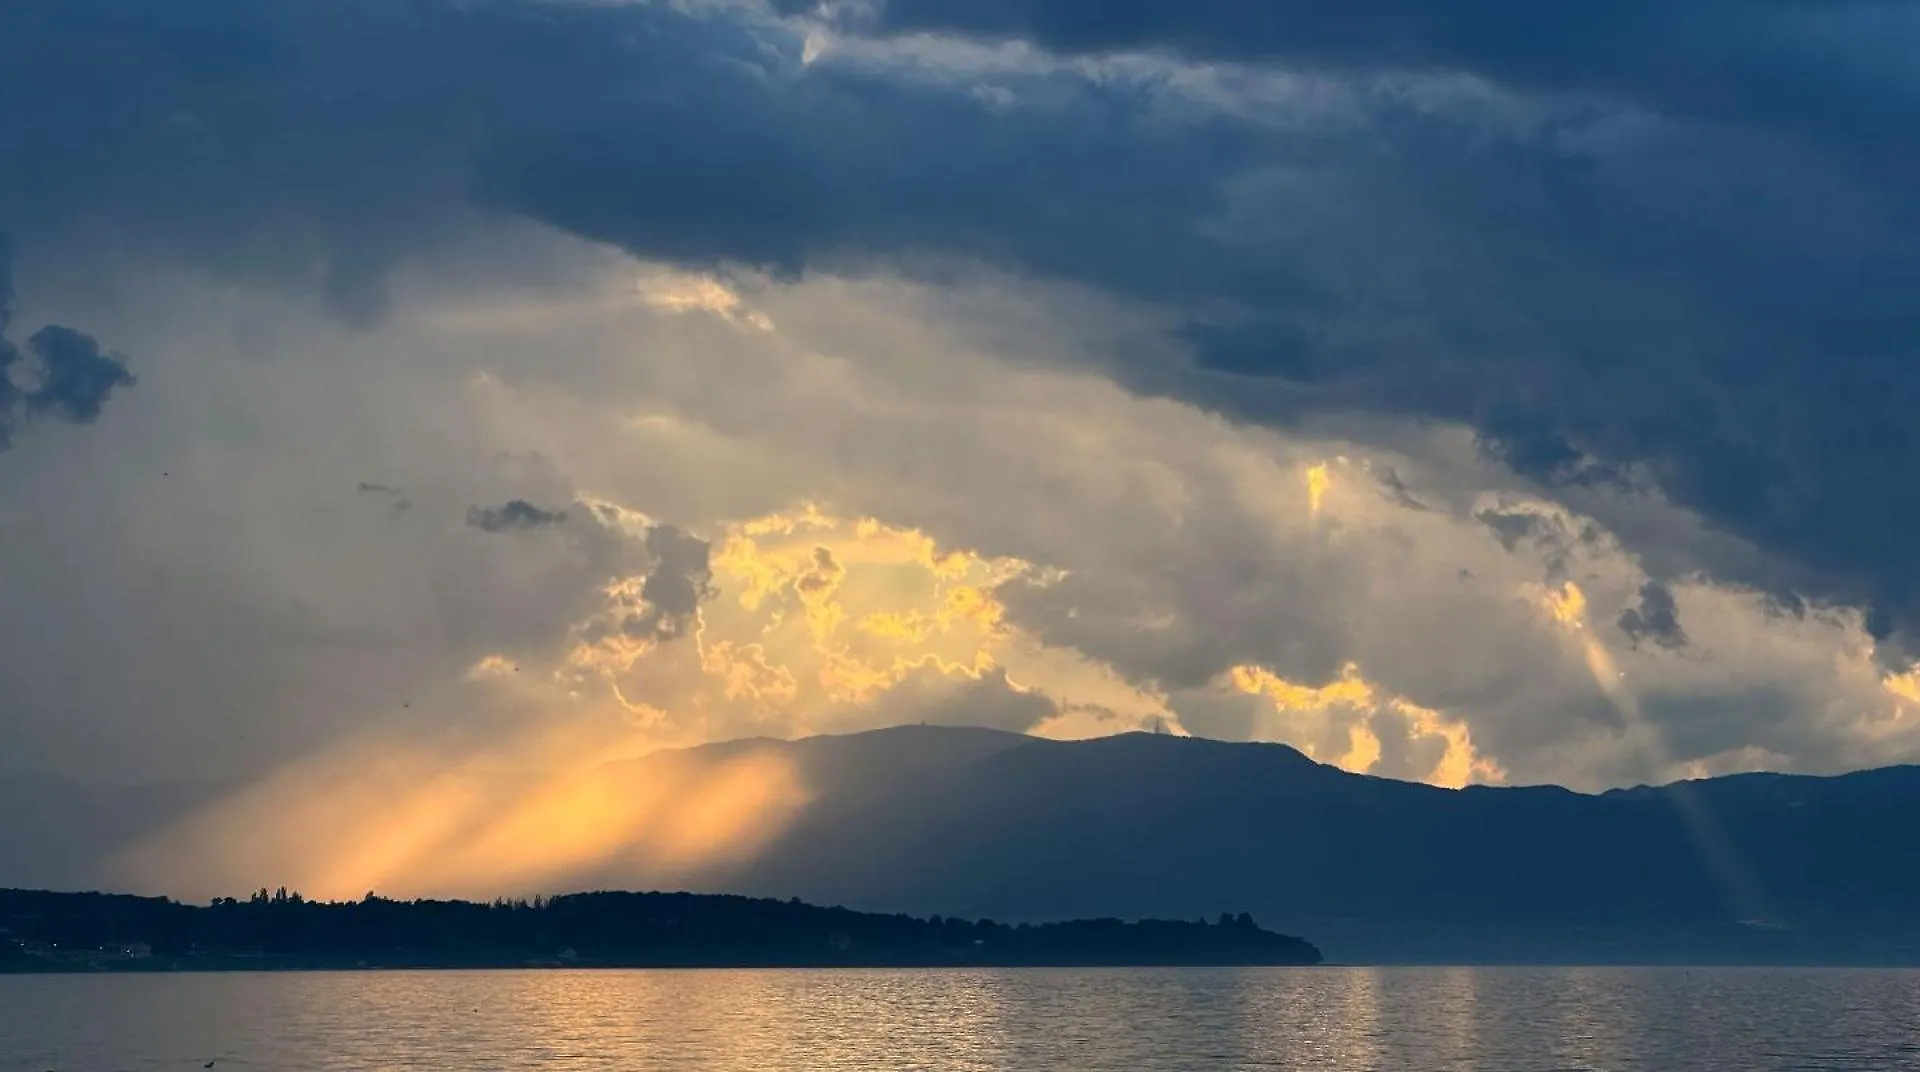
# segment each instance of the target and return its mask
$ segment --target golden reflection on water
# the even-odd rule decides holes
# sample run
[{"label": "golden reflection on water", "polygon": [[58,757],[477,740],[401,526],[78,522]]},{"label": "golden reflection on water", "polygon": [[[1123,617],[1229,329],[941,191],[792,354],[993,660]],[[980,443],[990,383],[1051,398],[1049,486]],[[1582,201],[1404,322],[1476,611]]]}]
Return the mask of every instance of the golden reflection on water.
[{"label": "golden reflection on water", "polygon": [[1912,1030],[1920,973],[1891,971],[1321,968],[1260,970],[566,971],[0,976],[0,1071],[217,1067],[272,1072],[459,1072],[495,1068],[602,1069],[630,1072],[872,1072],[946,1068],[966,1072],[1164,1072],[1253,1068],[1454,1072],[1498,1068],[1772,1072],[1806,1068],[1901,1069],[1920,1067],[1920,1043]]},{"label": "golden reflection on water", "polygon": [[649,1040],[637,1059],[654,1066],[700,1072],[742,1072],[746,1070],[872,1068],[877,1054],[912,1054],[910,1066],[984,1070],[1010,1067],[1006,993],[987,972],[762,971],[639,973],[647,985],[597,985],[601,976],[558,972],[526,976],[516,995],[535,1024],[541,1050],[555,1056],[617,1053],[630,1048],[636,1038]]}]

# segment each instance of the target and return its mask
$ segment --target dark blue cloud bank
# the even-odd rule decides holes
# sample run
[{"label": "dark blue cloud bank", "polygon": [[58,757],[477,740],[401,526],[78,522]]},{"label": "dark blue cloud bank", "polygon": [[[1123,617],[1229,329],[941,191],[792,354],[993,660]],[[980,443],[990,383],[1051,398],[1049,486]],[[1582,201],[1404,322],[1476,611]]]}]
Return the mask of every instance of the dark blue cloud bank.
[{"label": "dark blue cloud bank", "polygon": [[[1904,486],[1919,465],[1920,73],[1920,3],[1646,0],[1599,4],[1123,0],[897,0],[883,5],[574,3],[531,0],[12,0],[0,12],[0,215],[43,260],[134,248],[319,289],[344,316],[378,317],[386,269],[492,215],[524,217],[680,265],[747,265],[783,274],[941,271],[962,261],[1091,287],[1165,313],[1169,336],[1111,356],[1111,374],[1136,390],[1175,395],[1256,423],[1373,412],[1470,423],[1490,453],[1544,484],[1603,484],[1669,497],[1768,553],[1759,562],[1685,562],[1686,568],[1771,590],[1788,612],[1809,600],[1861,606],[1892,656],[1920,624],[1920,559],[1909,550],[1920,516]],[[1682,636],[1655,588],[1632,627],[1652,643]],[[63,390],[98,391],[112,376],[82,360]]]}]

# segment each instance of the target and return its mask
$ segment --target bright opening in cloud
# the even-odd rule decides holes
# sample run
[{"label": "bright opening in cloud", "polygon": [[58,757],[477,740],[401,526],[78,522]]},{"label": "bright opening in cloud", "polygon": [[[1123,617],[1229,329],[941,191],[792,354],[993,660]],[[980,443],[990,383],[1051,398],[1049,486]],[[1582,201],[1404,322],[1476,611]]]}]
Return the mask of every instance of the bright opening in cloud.
[{"label": "bright opening in cloud", "polygon": [[[1439,754],[1418,778],[1453,789],[1470,784],[1500,784],[1507,775],[1497,762],[1476,752],[1469,726],[1402,697],[1387,695],[1362,677],[1358,665],[1347,663],[1336,680],[1319,687],[1296,685],[1260,667],[1236,666],[1227,675],[1234,689],[1266,699],[1273,706],[1273,739],[1298,744],[1306,754],[1355,773],[1369,773],[1382,758],[1382,731],[1392,734],[1399,749],[1438,744]],[[1344,752],[1322,755],[1327,738],[1343,729],[1347,736]]]}]

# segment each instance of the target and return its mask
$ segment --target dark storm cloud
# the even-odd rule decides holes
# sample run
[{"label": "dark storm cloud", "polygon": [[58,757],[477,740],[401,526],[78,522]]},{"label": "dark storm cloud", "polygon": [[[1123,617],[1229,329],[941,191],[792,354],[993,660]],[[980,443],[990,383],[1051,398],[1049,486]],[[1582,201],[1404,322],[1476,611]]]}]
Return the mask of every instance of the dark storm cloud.
[{"label": "dark storm cloud", "polygon": [[[1512,88],[1585,96],[1536,126],[1491,134],[1382,109],[1374,119],[1392,162],[1323,155],[1306,172],[1347,177],[1310,210],[1338,222],[1297,228],[1294,247],[1259,250],[1220,293],[1253,306],[1253,273],[1324,258],[1306,299],[1195,336],[1205,365],[1286,385],[1222,388],[1176,378],[1151,381],[1255,418],[1305,405],[1389,408],[1474,422],[1492,455],[1547,484],[1624,484],[1634,468],[1717,524],[1797,563],[1792,581],[1816,596],[1870,605],[1882,634],[1920,618],[1920,569],[1900,545],[1920,516],[1881,486],[1886,462],[1920,463],[1920,442],[1907,415],[1920,383],[1916,239],[1920,78],[1896,57],[1920,42],[1920,5],[1767,0],[1548,5],[1502,0],[1446,4],[1383,0],[1344,5],[1226,0],[1076,4],[1063,0],[891,0],[881,26],[1020,37],[1066,52],[1134,48],[1334,70],[1463,72]],[[1356,332],[1364,317],[1392,331]]]},{"label": "dark storm cloud", "polygon": [[[851,8],[850,27],[894,31],[946,31],[998,39],[1031,41],[1054,51],[1078,53],[1157,49],[1196,58],[1248,62],[1270,61],[1374,71],[1405,69],[1463,71],[1530,88],[1603,92],[1690,114],[1794,125],[1855,140],[1899,135],[1898,121],[1910,116],[1916,98],[1890,99],[1876,79],[1898,73],[1900,48],[1883,36],[1912,34],[1914,5],[1898,0],[1618,0],[1608,3],[1539,3],[1534,0],[1362,0],[1334,5],[1311,0],[1110,0],[882,0],[876,21],[865,8]],[[813,0],[774,0],[775,7],[794,14],[819,7]]]},{"label": "dark storm cloud", "polygon": [[471,527],[490,533],[498,533],[539,529],[564,523],[568,516],[566,511],[544,509],[521,499],[513,499],[499,506],[486,507],[474,506],[467,508],[466,523]]},{"label": "dark storm cloud", "polygon": [[[634,5],[435,0],[202,0],[18,0],[0,7],[0,100],[36,102],[0,111],[0,214],[48,258],[105,244],[153,247],[224,269],[266,272],[315,287],[345,315],[378,316],[383,269],[488,212],[513,213],[686,266],[746,263],[782,273],[926,264],[928,255],[976,258],[1019,273],[1070,279],[1173,312],[1196,362],[1167,361],[1165,346],[1108,355],[1123,382],[1269,423],[1332,411],[1383,411],[1472,423],[1493,455],[1542,483],[1654,488],[1779,559],[1779,596],[1868,606],[1882,633],[1920,624],[1920,563],[1906,545],[1920,512],[1893,482],[1919,465],[1920,212],[1914,4],[1723,2],[1551,5],[1485,0],[1446,5],[1380,0],[1353,5],[913,0],[888,7],[885,24],[1016,36],[1072,52],[1136,46],[1322,71],[1340,106],[1315,113],[1312,92],[1234,110],[1180,97],[1174,80],[996,68],[991,104],[968,77],[852,61],[800,64],[800,29],[762,19]],[[1468,88],[1403,72],[1478,75]]]},{"label": "dark storm cloud", "polygon": [[387,270],[430,245],[458,241],[475,220],[475,160],[487,145],[531,145],[544,131],[564,139],[616,114],[676,114],[675,80],[746,79],[723,69],[731,55],[751,56],[757,39],[725,23],[658,10],[518,0],[13,0],[0,6],[0,102],[0,223],[11,222],[24,245],[47,258],[129,250],[190,258],[201,267],[311,287],[352,320],[380,315]]},{"label": "dark storm cloud", "polygon": [[[49,324],[28,337],[23,350],[8,339],[14,308],[11,241],[0,233],[0,450],[10,444],[15,427],[22,420],[51,415],[82,425],[98,419],[109,396],[116,389],[135,383],[122,357],[103,351],[95,339],[71,328]],[[22,376],[31,385],[22,387]]]},{"label": "dark storm cloud", "polygon": [[[0,114],[0,156],[20,164],[0,171],[0,219],[14,219],[40,250],[102,242],[158,247],[233,270],[268,271],[321,288],[349,311],[377,311],[381,270],[427,243],[447,240],[483,209],[517,213],[687,265],[743,262],[787,272],[922,250],[972,254],[1058,275],[1108,281],[1119,271],[1142,294],[1175,287],[1198,263],[1164,263],[1153,253],[1209,206],[1221,171],[1262,149],[1224,123],[1154,124],[1136,102],[1067,78],[1035,86],[1046,106],[1001,114],[947,85],[908,85],[872,72],[802,67],[800,36],[789,26],[678,12],[661,6],[550,3],[533,0],[283,0],[267,6],[247,0],[26,0],[0,8],[0,99],[43,102]],[[80,68],[93,75],[60,93]]]},{"label": "dark storm cloud", "polygon": [[1678,617],[1677,605],[1670,589],[1665,585],[1650,580],[1641,589],[1639,606],[1628,609],[1621,614],[1617,622],[1619,628],[1634,644],[1649,641],[1662,648],[1676,650],[1687,646],[1688,639]]},{"label": "dark storm cloud", "polygon": [[[1346,194],[1329,181],[1316,214],[1370,209],[1372,221],[1301,228],[1313,243],[1263,250],[1203,284],[1265,312],[1195,336],[1205,366],[1315,388],[1305,405],[1383,407],[1473,421],[1492,454],[1545,483],[1621,484],[1633,466],[1713,521],[1799,564],[1795,582],[1818,596],[1871,605],[1883,633],[1920,618],[1920,568],[1901,548],[1915,509],[1881,488],[1886,463],[1920,463],[1920,442],[1907,415],[1920,381],[1916,178],[1920,178],[1920,77],[1900,58],[1920,42],[1920,4],[1837,0],[1638,0],[1604,5],[1376,0],[1343,5],[1255,0],[1081,4],[1063,0],[889,0],[878,19],[882,31],[937,30],[1028,40],[1068,53],[1139,49],[1330,71],[1466,73],[1520,91],[1545,91],[1571,103],[1534,128],[1491,134],[1382,110],[1375,119],[1388,165],[1324,154],[1307,173],[1346,174]],[[1299,390],[1227,388],[1162,376],[1140,378],[1257,418],[1303,404]],[[1310,257],[1351,251],[1296,308],[1252,298],[1255,271],[1281,276]],[[1365,317],[1396,330],[1368,338],[1352,329]]]},{"label": "dark storm cloud", "polygon": [[[674,131],[616,121],[494,161],[492,190],[535,214],[657,256],[833,267],[916,248],[990,258],[1024,271],[1066,276],[1193,313],[1200,370],[1124,361],[1115,372],[1136,389],[1180,395],[1252,420],[1285,420],[1319,410],[1384,410],[1472,422],[1493,455],[1544,483],[1629,487],[1629,473],[1794,564],[1783,576],[1811,597],[1881,606],[1894,626],[1920,620],[1920,568],[1903,544],[1920,515],[1882,486],[1887,458],[1920,465],[1909,403],[1920,383],[1920,307],[1909,298],[1920,281],[1919,206],[1896,155],[1809,122],[1818,116],[1713,115],[1709,120],[1580,104],[1516,125],[1483,124],[1393,95],[1370,100],[1365,136],[1348,140],[1257,132],[1209,115],[1172,127],[1119,91],[1046,81],[1021,91],[1045,103],[992,112],[957,92],[873,84],[867,74],[827,67],[768,108],[783,121],[752,120],[739,142],[659,141]],[[679,176],[737,195],[738,209],[655,194]]]}]

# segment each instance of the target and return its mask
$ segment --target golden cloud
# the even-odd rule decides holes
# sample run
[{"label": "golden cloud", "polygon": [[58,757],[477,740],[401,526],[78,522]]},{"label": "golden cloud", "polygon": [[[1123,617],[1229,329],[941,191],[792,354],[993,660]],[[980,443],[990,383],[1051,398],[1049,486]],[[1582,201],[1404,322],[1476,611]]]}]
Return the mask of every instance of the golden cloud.
[{"label": "golden cloud", "polygon": [[1887,675],[1882,682],[1883,688],[1895,697],[1908,703],[1920,705],[1920,669],[1913,669],[1897,675]]},{"label": "golden cloud", "polygon": [[1385,754],[1378,727],[1395,720],[1407,740],[1439,742],[1442,753],[1431,769],[1420,774],[1422,780],[1447,787],[1505,782],[1506,772],[1495,760],[1476,751],[1468,724],[1383,690],[1363,677],[1358,666],[1348,662],[1335,680],[1318,687],[1293,683],[1263,667],[1246,665],[1233,667],[1226,676],[1227,683],[1238,692],[1267,699],[1275,718],[1269,727],[1274,738],[1297,747],[1316,760],[1331,738],[1344,736],[1344,752],[1325,760],[1354,773],[1370,773]]},{"label": "golden cloud", "polygon": [[1548,589],[1543,598],[1543,604],[1555,621],[1576,629],[1585,628],[1588,602],[1582,589],[1572,581],[1567,581],[1558,588]]},{"label": "golden cloud", "polygon": [[1306,482],[1310,515],[1317,518],[1321,512],[1325,497],[1331,486],[1331,477],[1328,465],[1322,461],[1307,468],[1306,473]]},{"label": "golden cloud", "polygon": [[1077,653],[1050,647],[1009,624],[996,590],[1012,578],[1045,574],[1027,562],[941,546],[924,532],[868,517],[846,519],[806,503],[791,511],[744,519],[717,533],[710,560],[716,597],[702,605],[686,646],[606,628],[604,622],[639,610],[644,577],[611,582],[604,593],[616,610],[576,629],[579,638],[558,669],[576,689],[596,678],[631,718],[676,744],[753,733],[794,736],[874,725],[872,709],[909,678],[936,675],[960,686],[1017,665],[1025,684],[1018,688],[1052,701],[1058,713],[1030,729],[1084,736],[1090,711],[1098,711],[1106,732],[1178,723],[1161,696],[1119,681],[1112,671]]}]

